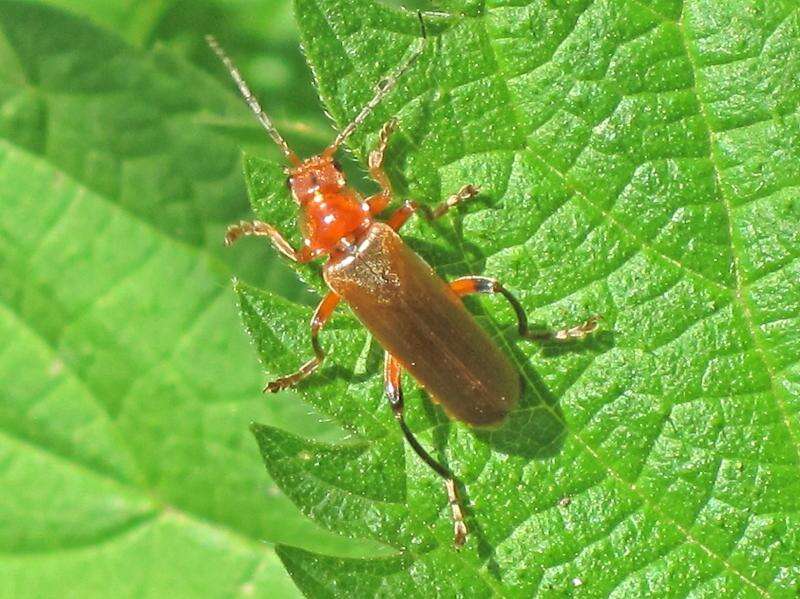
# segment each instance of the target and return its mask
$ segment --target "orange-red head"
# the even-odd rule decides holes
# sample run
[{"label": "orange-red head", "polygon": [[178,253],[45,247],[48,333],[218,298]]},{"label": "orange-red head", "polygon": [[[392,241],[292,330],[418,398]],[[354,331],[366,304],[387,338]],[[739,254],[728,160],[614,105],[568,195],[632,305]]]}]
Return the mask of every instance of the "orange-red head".
[{"label": "orange-red head", "polygon": [[339,193],[346,188],[346,182],[339,163],[334,159],[324,154],[307,159],[296,166],[291,167],[286,171],[288,175],[287,184],[295,200],[301,207],[306,203],[314,199],[317,194],[325,195],[335,193]]}]

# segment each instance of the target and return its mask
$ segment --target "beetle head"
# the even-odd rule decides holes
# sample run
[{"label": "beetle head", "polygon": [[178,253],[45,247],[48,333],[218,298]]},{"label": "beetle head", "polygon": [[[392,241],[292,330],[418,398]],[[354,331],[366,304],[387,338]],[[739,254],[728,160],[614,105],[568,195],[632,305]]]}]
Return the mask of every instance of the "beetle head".
[{"label": "beetle head", "polygon": [[296,202],[301,206],[317,197],[340,193],[347,185],[339,163],[334,158],[324,155],[312,157],[304,161],[299,165],[286,169],[287,176],[287,184]]}]

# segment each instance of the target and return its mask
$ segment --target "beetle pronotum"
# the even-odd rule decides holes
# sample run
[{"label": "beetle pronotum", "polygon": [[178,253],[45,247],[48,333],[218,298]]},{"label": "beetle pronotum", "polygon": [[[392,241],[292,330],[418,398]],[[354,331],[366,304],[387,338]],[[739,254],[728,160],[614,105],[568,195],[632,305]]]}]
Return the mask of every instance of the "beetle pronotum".
[{"label": "beetle pronotum", "polygon": [[481,276],[466,276],[446,284],[426,262],[404,244],[397,232],[415,212],[432,221],[479,192],[475,186],[465,185],[434,210],[408,200],[382,223],[374,218],[388,206],[393,196],[390,182],[383,168],[384,155],[396,121],[391,119],[381,129],[377,148],[369,154],[369,172],[382,190],[366,199],[348,185],[333,154],[392,88],[423,50],[417,51],[380,85],[375,95],[322,153],[302,161],[290,148],[263,110],[237,69],[212,36],[206,39],[228,70],[258,120],[292,165],[287,169],[289,189],[301,212],[302,249],[295,250],[272,225],[260,221],[242,222],[229,228],[225,240],[228,245],[244,235],[267,236],[280,253],[299,264],[328,255],[322,274],[330,290],[318,305],[311,322],[311,344],[315,355],[294,373],[269,383],[264,391],[278,391],[296,384],[316,370],[326,357],[317,336],[341,300],[345,301],[385,351],[385,391],[394,414],[409,445],[422,460],[444,480],[453,518],[455,547],[460,547],[466,540],[467,530],[453,475],[421,446],[404,421],[401,371],[406,370],[450,416],[475,427],[499,425],[521,395],[519,372],[464,307],[460,297],[476,293],[502,294],[515,310],[520,334],[529,338],[558,340],[582,338],[596,329],[598,319],[594,316],[578,326],[556,332],[530,332],[524,310],[514,296],[496,280]]}]

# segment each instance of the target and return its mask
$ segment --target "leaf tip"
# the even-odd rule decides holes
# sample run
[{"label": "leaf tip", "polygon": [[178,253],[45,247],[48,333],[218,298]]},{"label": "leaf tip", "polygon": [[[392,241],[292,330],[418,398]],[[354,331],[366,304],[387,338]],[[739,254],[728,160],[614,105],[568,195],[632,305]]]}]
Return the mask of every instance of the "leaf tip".
[{"label": "leaf tip", "polygon": [[267,427],[264,425],[254,421],[250,421],[249,428],[252,434],[258,439],[260,435],[263,435]]}]

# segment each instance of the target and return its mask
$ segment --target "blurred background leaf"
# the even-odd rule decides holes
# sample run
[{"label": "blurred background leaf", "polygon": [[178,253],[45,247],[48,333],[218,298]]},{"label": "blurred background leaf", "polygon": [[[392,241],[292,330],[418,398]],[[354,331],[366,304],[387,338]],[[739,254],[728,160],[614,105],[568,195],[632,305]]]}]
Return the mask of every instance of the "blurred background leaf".
[{"label": "blurred background leaf", "polygon": [[241,160],[242,148],[262,156],[276,156],[202,39],[214,32],[237,58],[293,143],[303,152],[319,148],[330,133],[300,53],[288,3],[262,0],[235,2],[0,2],[0,341],[0,597],[295,596],[297,591],[272,551],[274,541],[332,553],[359,554],[359,546],[338,540],[303,517],[267,477],[247,426],[255,419],[332,440],[341,436],[290,394],[266,398],[259,393],[264,378],[240,326],[230,282],[232,275],[302,303],[308,300],[304,288],[264,244],[224,250],[221,240],[226,225],[248,214]]}]

